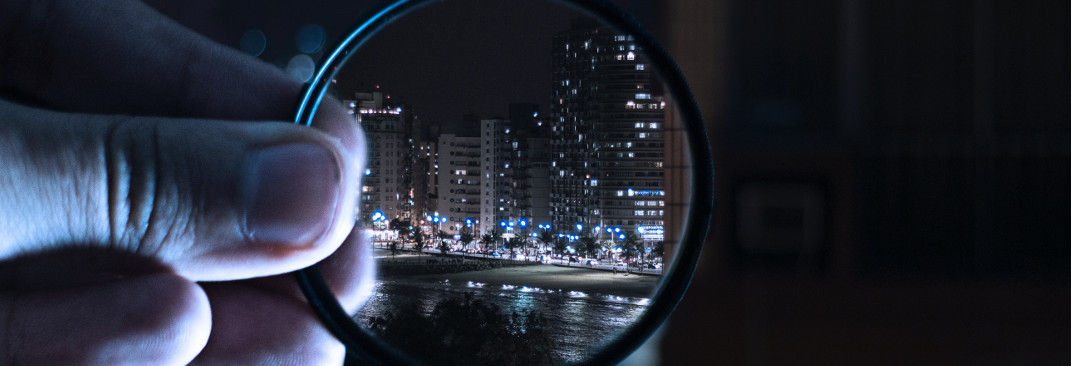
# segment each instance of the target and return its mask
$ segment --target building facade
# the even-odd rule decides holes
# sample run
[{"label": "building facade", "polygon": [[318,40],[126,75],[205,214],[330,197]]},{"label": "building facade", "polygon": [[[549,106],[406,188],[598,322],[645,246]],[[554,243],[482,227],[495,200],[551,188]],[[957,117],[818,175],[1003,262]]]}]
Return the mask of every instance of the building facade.
[{"label": "building facade", "polygon": [[649,63],[632,37],[603,28],[590,21],[574,21],[570,30],[557,34],[553,39],[552,62],[553,91],[550,101],[552,136],[550,140],[550,203],[554,227],[561,231],[574,231],[577,224],[600,235],[606,235],[605,229],[619,227],[621,232],[634,231],[640,226],[662,226],[664,213],[664,127],[665,104]]}]

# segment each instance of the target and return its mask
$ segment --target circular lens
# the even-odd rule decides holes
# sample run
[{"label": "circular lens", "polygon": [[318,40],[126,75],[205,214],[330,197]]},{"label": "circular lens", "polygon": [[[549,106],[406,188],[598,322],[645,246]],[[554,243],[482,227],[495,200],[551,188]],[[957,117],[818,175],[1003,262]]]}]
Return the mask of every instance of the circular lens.
[{"label": "circular lens", "polygon": [[673,309],[687,287],[706,232],[711,202],[712,172],[707,140],[696,106],[675,64],[640,26],[610,6],[596,1],[454,1],[399,1],[365,19],[322,61],[301,104],[295,122],[308,124],[326,92],[339,98],[365,133],[369,150],[361,185],[359,222],[377,259],[373,293],[360,309],[342,309],[314,266],[298,273],[304,292],[329,329],[347,345],[350,357],[389,364],[605,364],[619,361],[648,338]]}]

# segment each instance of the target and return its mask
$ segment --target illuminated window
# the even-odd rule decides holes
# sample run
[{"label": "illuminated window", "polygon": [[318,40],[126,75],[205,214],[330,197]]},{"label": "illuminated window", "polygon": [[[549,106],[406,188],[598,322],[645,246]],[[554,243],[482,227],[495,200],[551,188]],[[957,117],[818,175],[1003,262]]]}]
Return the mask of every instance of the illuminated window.
[{"label": "illuminated window", "polygon": [[636,66],[636,70],[640,71],[644,71],[645,69],[645,65],[643,64],[637,64]]},{"label": "illuminated window", "polygon": [[637,93],[635,96],[636,99],[651,99],[651,94],[647,93]]},{"label": "illuminated window", "polygon": [[635,56],[634,52],[628,52],[626,58],[628,60],[635,60]]}]

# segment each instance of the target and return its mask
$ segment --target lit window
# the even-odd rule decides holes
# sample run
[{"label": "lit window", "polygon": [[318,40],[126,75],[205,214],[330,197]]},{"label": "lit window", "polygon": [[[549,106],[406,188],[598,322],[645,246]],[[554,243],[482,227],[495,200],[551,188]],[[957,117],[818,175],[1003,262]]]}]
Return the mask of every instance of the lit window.
[{"label": "lit window", "polygon": [[651,99],[651,94],[647,93],[637,93],[635,96],[636,99]]},{"label": "lit window", "polygon": [[635,60],[635,56],[634,52],[628,52],[627,55],[627,60]]},{"label": "lit window", "polygon": [[637,64],[636,66],[636,70],[639,71],[644,71],[645,69],[645,65],[643,64]]},{"label": "lit window", "polygon": [[658,123],[654,122],[651,122],[649,126],[650,126],[651,129],[657,129],[658,127]]}]

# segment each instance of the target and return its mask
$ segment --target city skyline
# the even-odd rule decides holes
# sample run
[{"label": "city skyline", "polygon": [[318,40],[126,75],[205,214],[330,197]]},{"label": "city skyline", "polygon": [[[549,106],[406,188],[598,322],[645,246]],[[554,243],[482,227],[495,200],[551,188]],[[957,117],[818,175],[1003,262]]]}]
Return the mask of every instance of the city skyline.
[{"label": "city skyline", "polygon": [[[549,81],[550,89],[536,86],[537,100],[514,100],[498,108],[509,113],[466,114],[453,123],[438,123],[422,111],[424,107],[391,96],[410,93],[373,83],[349,90],[337,81],[335,89],[367,133],[369,160],[362,188],[362,220],[383,226],[394,219],[423,228],[428,233],[459,234],[465,227],[478,236],[497,230],[506,240],[521,228],[534,236],[539,228],[575,240],[591,235],[615,242],[635,233],[654,244],[665,239],[665,103],[663,93],[642,48],[636,45],[632,36],[608,29],[591,20],[577,18],[539,43],[547,46],[533,52],[548,55],[548,64],[540,70],[519,71],[521,81],[536,75]],[[486,99],[486,94],[475,93],[469,99]]]}]

